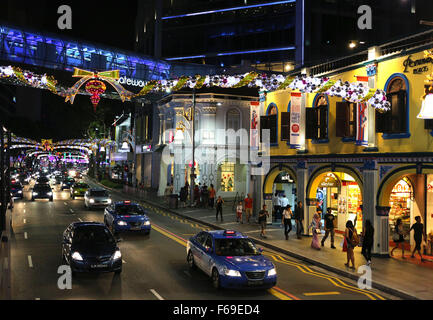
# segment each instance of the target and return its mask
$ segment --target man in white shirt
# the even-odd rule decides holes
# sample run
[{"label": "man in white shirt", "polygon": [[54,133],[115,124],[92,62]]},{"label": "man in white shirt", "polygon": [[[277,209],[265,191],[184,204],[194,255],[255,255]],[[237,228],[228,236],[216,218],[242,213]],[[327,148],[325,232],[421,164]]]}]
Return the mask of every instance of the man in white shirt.
[{"label": "man in white shirt", "polygon": [[286,196],[285,193],[280,200],[280,204],[282,209],[284,210],[289,205],[289,201]]},{"label": "man in white shirt", "polygon": [[281,210],[281,201],[280,197],[278,193],[276,193],[273,199],[274,213],[274,217],[276,217],[280,214]]}]

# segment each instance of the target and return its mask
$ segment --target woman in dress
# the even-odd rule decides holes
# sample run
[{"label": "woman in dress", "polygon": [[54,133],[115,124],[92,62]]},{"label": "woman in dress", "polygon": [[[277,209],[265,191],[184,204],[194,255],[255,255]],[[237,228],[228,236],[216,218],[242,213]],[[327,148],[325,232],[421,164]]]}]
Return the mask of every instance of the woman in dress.
[{"label": "woman in dress", "polygon": [[400,243],[401,244],[402,254],[402,259],[405,259],[404,254],[404,232],[403,228],[402,219],[397,219],[395,227],[394,232],[393,240],[396,245],[392,250],[390,254],[392,258],[394,251],[395,250],[400,247]]},{"label": "woman in dress", "polygon": [[313,238],[312,242],[311,247],[317,250],[321,250],[321,245],[319,239],[319,234],[321,234],[321,223],[319,214],[316,213],[313,218],[313,220],[310,226],[312,228]]},{"label": "woman in dress", "polygon": [[[347,248],[347,262],[345,265],[346,267],[350,267],[351,269],[355,269],[355,263],[354,250],[356,246],[357,245],[353,245],[352,240],[353,240],[355,236],[357,239],[357,232],[352,221],[350,220],[346,223],[345,240],[345,244]],[[349,266],[351,261],[352,263],[352,267]]]}]

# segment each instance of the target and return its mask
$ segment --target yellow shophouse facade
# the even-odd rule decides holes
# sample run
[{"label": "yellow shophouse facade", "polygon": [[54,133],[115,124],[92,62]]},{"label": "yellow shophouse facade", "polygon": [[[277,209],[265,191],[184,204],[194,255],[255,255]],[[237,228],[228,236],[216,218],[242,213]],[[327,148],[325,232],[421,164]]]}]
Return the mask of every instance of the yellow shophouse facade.
[{"label": "yellow shophouse facade", "polygon": [[[347,220],[356,221],[356,227],[361,232],[363,223],[369,218],[375,228],[375,241],[373,252],[380,255],[388,255],[395,220],[401,218],[407,232],[417,216],[421,216],[428,235],[433,232],[433,128],[429,121],[418,119],[425,90],[425,77],[433,72],[433,59],[425,58],[424,50],[432,47],[420,47],[386,55],[382,55],[380,47],[370,48],[369,57],[366,61],[320,74],[333,79],[354,82],[358,76],[367,81],[370,88],[385,90],[392,110],[384,114],[377,113],[373,107],[360,104],[352,104],[340,98],[319,94],[302,94],[301,128],[294,129],[300,133],[299,144],[294,147],[287,138],[295,130],[291,127],[292,91],[285,90],[269,93],[262,99],[262,121],[273,121],[274,135],[271,139],[271,170],[262,180],[262,202],[272,206],[271,202],[276,193],[292,194],[292,205],[302,200],[306,208],[304,226],[306,231],[314,213],[320,208],[325,214],[329,207],[336,216],[336,232],[344,232]],[[413,244],[413,233],[407,240],[407,246]]]}]

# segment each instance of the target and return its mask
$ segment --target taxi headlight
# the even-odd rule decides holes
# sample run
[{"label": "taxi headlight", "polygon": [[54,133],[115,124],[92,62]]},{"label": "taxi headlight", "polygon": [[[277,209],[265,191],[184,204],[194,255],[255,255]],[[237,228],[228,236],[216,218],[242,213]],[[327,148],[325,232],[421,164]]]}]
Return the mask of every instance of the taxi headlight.
[{"label": "taxi headlight", "polygon": [[95,202],[95,200],[93,199],[91,199],[88,201],[92,204],[96,203]]},{"label": "taxi headlight", "polygon": [[37,192],[33,192],[33,196],[38,196],[38,193]]},{"label": "taxi headlight", "polygon": [[111,198],[110,200],[109,198],[107,201],[108,204],[111,204],[112,202]]},{"label": "taxi headlight", "polygon": [[52,196],[53,194],[54,193],[50,192],[46,194],[49,196]]},{"label": "taxi headlight", "polygon": [[18,191],[19,194],[22,194],[24,192],[22,191]]},{"label": "taxi headlight", "polygon": [[273,276],[277,275],[276,269],[274,268],[268,271],[268,276]]},{"label": "taxi headlight", "polygon": [[123,221],[120,221],[116,223],[120,226],[127,226],[127,222]]},{"label": "taxi headlight", "polygon": [[81,255],[79,254],[81,253],[75,252],[74,252],[72,256],[72,259],[78,261],[83,261],[83,259]]},{"label": "taxi headlight", "polygon": [[122,256],[120,250],[117,250],[113,256],[113,260],[116,260],[121,259]]},{"label": "taxi headlight", "polygon": [[225,275],[231,277],[241,277],[241,273],[239,271],[233,270],[227,270],[229,269],[225,270]]},{"label": "taxi headlight", "polygon": [[146,226],[150,226],[151,225],[150,221],[145,221],[144,224]]}]

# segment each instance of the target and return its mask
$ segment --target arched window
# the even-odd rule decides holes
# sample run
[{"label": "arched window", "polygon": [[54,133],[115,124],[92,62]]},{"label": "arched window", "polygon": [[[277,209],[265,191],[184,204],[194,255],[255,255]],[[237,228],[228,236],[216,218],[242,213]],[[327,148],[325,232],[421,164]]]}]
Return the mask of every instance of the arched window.
[{"label": "arched window", "polygon": [[391,105],[391,110],[385,113],[376,112],[376,132],[380,133],[384,133],[383,139],[406,138],[410,138],[409,125],[410,116],[409,111],[409,83],[405,75],[401,74],[395,74],[390,77],[385,86],[385,90],[387,94],[387,98]]}]

